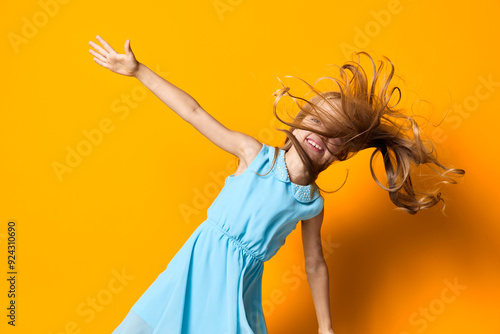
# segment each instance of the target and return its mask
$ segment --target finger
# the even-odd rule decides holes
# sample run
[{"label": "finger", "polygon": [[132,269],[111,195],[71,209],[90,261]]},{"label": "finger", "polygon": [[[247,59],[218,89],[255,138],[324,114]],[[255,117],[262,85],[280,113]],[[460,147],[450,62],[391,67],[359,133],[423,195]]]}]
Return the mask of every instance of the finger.
[{"label": "finger", "polygon": [[104,67],[104,68],[108,68],[106,63],[105,63],[94,57],[95,58],[93,58],[96,63]]},{"label": "finger", "polygon": [[127,53],[132,53],[133,55],[133,52],[130,45],[130,41],[128,38],[125,43],[125,49]]},{"label": "finger", "polygon": [[94,48],[101,54],[106,57],[108,57],[109,53],[104,49],[102,47],[91,41],[90,40],[89,45],[90,45]]},{"label": "finger", "polygon": [[89,52],[97,58],[103,62],[106,62],[107,60],[107,59],[98,53],[93,50],[89,49]]},{"label": "finger", "polygon": [[107,42],[98,35],[96,37],[98,40],[104,47],[107,51],[111,53],[112,52],[116,52]]}]

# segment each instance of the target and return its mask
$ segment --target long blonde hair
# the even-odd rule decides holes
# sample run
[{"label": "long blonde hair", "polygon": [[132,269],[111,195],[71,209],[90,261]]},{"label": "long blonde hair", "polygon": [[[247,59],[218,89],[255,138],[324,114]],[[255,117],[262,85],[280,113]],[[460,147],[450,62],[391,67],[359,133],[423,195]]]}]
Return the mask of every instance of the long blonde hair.
[{"label": "long blonde hair", "polygon": [[[274,93],[276,97],[273,107],[274,116],[281,122],[289,126],[289,130],[276,128],[287,136],[281,149],[287,151],[293,144],[308,173],[306,183],[314,184],[320,172],[328,168],[331,163],[319,166],[314,164],[292,133],[293,129],[301,129],[313,132],[322,137],[342,138],[342,146],[335,156],[339,162],[349,159],[358,152],[371,147],[375,148],[370,160],[370,168],[373,179],[380,187],[389,192],[390,200],[400,209],[415,215],[419,210],[428,209],[443,200],[443,215],[446,203],[437,188],[437,182],[429,192],[419,192],[415,190],[410,174],[413,170],[412,165],[433,164],[445,171],[440,172],[432,168],[437,174],[446,179],[442,183],[458,183],[445,174],[465,175],[465,170],[444,166],[437,160],[437,153],[431,140],[421,140],[421,129],[413,117],[404,115],[403,111],[394,108],[401,99],[401,90],[396,86],[389,91],[389,85],[394,73],[394,64],[384,56],[392,67],[388,77],[380,81],[380,87],[377,91],[377,84],[384,64],[381,60],[378,70],[371,56],[365,52],[356,52],[359,62],[348,61],[339,68],[340,78],[322,77],[312,85],[303,80],[315,95],[309,100],[290,94],[290,88],[281,83],[283,87]],[[276,111],[277,104],[286,93],[301,108],[291,123],[280,118]],[[373,160],[378,151],[382,154],[389,187],[383,186],[376,176],[373,167]],[[313,86],[322,79],[331,79],[338,85],[338,91],[321,92]],[[366,55],[372,63],[373,77],[370,86],[365,72],[360,63],[360,54]],[[325,132],[309,127],[302,121],[308,114],[317,118],[327,127]],[[394,105],[388,106],[395,90],[400,94],[398,100]],[[326,102],[327,108],[320,108],[321,104]],[[277,154],[275,154],[272,166],[274,166]],[[329,193],[337,191],[326,191],[318,187],[322,191]],[[350,79],[347,72],[351,73]],[[423,144],[429,144],[428,148]]]}]

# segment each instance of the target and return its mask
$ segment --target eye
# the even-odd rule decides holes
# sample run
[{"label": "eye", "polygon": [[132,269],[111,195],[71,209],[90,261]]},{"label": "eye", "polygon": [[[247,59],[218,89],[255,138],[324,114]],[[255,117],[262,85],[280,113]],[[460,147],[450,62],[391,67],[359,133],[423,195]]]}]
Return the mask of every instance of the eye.
[{"label": "eye", "polygon": [[320,124],[320,121],[315,118],[312,118],[312,121],[318,124]]}]

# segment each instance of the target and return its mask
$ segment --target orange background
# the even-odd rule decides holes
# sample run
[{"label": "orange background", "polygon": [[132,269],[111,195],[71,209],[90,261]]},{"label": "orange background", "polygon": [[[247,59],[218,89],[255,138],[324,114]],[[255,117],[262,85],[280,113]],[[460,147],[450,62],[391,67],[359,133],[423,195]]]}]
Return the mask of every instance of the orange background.
[{"label": "orange background", "polygon": [[[14,219],[17,224],[17,320],[14,328],[6,324],[7,280],[0,279],[1,333],[110,333],[206,216],[206,210],[224,183],[211,177],[213,173],[233,174],[235,157],[217,147],[169,109],[136,79],[117,75],[95,64],[87,43],[99,34],[121,53],[128,38],[138,60],[195,97],[202,107],[229,128],[245,132],[270,145],[280,146],[286,137],[273,129],[272,92],[281,87],[275,76],[282,78],[298,94],[307,92],[299,81],[282,77],[293,74],[311,82],[324,75],[336,75],[326,66],[350,60],[349,48],[370,52],[378,60],[387,55],[404,81],[402,106],[410,107],[413,100],[425,99],[418,109],[438,124],[450,106],[457,105],[440,127],[445,135],[436,144],[441,162],[467,170],[460,184],[443,186],[447,218],[441,214],[442,204],[414,216],[394,210],[387,193],[376,184],[368,171],[371,148],[323,173],[317,183],[329,191],[341,186],[347,167],[350,171],[346,185],[337,193],[325,194],[324,251],[329,268],[333,328],[336,334],[500,333],[500,234],[498,208],[498,110],[500,98],[500,65],[498,61],[499,1],[450,2],[420,1],[207,1],[75,1],[31,0],[5,4],[0,22],[2,67],[0,137],[0,181],[2,186],[0,240],[2,278],[7,276],[7,222]],[[277,255],[266,263],[263,284],[264,311],[270,333],[317,333],[316,317],[303,266],[300,224]],[[68,149],[87,148],[90,152],[59,178],[52,165],[65,162]],[[85,147],[84,132],[107,129],[100,143]],[[382,179],[380,157],[376,159],[378,174]],[[448,285],[459,284],[454,293]],[[116,280],[124,272],[127,278]]]}]

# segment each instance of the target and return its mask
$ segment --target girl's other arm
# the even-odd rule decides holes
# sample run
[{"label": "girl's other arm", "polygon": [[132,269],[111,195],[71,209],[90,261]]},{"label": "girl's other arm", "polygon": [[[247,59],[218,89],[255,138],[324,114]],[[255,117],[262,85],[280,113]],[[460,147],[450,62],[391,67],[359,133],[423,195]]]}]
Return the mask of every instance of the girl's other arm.
[{"label": "girl's other arm", "polygon": [[308,220],[303,220],[301,225],[302,229],[302,236],[305,259],[305,269],[313,300],[315,307],[319,327],[318,334],[333,334],[332,324],[330,310],[329,285],[329,275],[327,265],[323,255],[321,237],[321,229],[324,213],[324,208],[318,215]]}]

